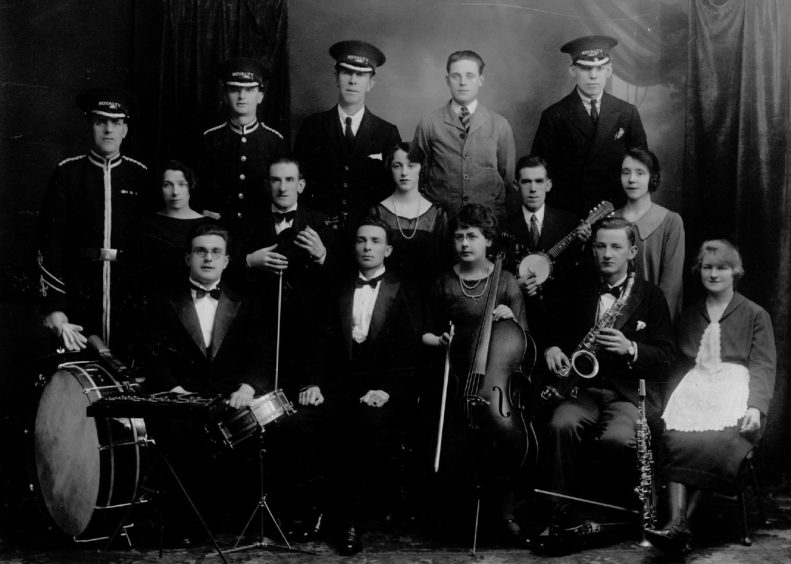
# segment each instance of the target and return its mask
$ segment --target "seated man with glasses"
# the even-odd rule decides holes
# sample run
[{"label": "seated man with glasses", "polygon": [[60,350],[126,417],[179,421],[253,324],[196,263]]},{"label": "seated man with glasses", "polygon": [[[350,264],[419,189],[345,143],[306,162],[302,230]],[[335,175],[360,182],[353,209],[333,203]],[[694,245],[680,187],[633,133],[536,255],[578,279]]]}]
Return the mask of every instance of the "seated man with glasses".
[{"label": "seated man with glasses", "polygon": [[[197,224],[188,237],[186,260],[190,273],[181,288],[176,288],[157,303],[152,303],[147,317],[139,373],[146,376],[146,388],[152,392],[196,393],[226,396],[226,403],[233,409],[249,406],[255,396],[271,391],[271,372],[274,336],[268,328],[272,323],[264,323],[260,304],[238,294],[221,282],[222,275],[229,263],[227,251],[229,240],[228,231],[214,222]],[[151,419],[152,433],[176,465],[191,494],[200,493],[197,506],[228,509],[227,492],[218,486],[225,484],[241,492],[242,483],[237,468],[227,468],[205,435],[202,421],[167,419]],[[222,480],[222,471],[234,471],[233,479]]]}]

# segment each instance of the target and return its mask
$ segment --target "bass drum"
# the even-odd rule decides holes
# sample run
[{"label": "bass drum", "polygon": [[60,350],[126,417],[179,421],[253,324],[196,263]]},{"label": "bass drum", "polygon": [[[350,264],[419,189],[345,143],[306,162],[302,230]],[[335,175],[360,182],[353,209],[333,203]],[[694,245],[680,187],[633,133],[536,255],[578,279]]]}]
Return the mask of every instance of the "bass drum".
[{"label": "bass drum", "polygon": [[121,391],[123,386],[104,366],[91,361],[61,363],[43,388],[35,418],[34,443],[34,466],[38,489],[46,509],[57,527],[76,541],[90,541],[109,537],[121,521],[138,494],[141,476],[141,468],[148,441],[143,419],[123,418],[94,418],[86,416],[86,408],[100,398]]}]

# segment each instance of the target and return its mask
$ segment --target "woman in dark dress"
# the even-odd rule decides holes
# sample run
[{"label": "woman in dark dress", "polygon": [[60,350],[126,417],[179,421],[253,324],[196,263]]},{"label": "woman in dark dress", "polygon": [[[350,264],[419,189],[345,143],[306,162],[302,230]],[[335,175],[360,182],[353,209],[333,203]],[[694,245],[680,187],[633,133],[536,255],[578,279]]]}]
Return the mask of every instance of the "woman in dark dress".
[{"label": "woman in dark dress", "polygon": [[425,160],[425,153],[413,142],[402,142],[395,146],[386,159],[385,166],[391,174],[395,188],[392,194],[368,211],[368,215],[381,220],[389,226],[393,234],[393,251],[388,260],[388,268],[396,272],[402,277],[420,283],[424,286],[435,279],[446,261],[446,250],[447,216],[445,211],[422,196],[418,189],[421,167]]},{"label": "woman in dark dress", "polygon": [[[451,365],[456,374],[466,374],[470,363],[469,353],[475,346],[475,338],[485,310],[487,295],[495,266],[487,257],[487,252],[492,246],[496,230],[496,219],[492,209],[478,204],[469,204],[461,208],[450,224],[457,261],[453,266],[441,274],[435,285],[430,302],[433,309],[429,316],[431,325],[423,336],[423,344],[432,347],[447,347],[451,338],[447,330],[449,320],[454,324],[453,345],[451,349]],[[494,320],[513,319],[527,332],[526,314],[521,291],[513,274],[501,269],[495,307],[492,314]],[[519,526],[514,519],[512,484],[503,484],[494,496],[497,516],[500,520],[499,530],[505,541],[514,545],[521,546],[526,542]],[[463,444],[443,447],[443,453],[462,450],[471,445]],[[455,479],[463,473],[450,461]]]},{"label": "woman in dark dress", "polygon": [[189,204],[195,190],[196,178],[192,169],[178,161],[172,160],[167,162],[160,177],[161,209],[141,221],[140,246],[140,273],[142,289],[148,294],[152,292],[165,292],[175,284],[185,284],[187,279],[187,267],[185,261],[185,244],[187,235],[195,225],[210,220],[191,208]]},{"label": "woman in dark dress", "polygon": [[705,298],[682,313],[678,329],[678,345],[683,363],[678,374],[684,374],[669,399],[663,414],[666,429],[662,438],[666,452],[661,465],[661,474],[668,486],[670,519],[663,529],[645,533],[654,546],[666,552],[685,553],[690,551],[692,535],[688,523],[704,491],[732,493],[743,461],[760,436],[773,393],[776,369],[776,351],[771,321],[767,311],[734,290],[734,284],[744,273],[738,250],[729,241],[718,239],[703,242],[693,272],[699,276],[706,291]]}]

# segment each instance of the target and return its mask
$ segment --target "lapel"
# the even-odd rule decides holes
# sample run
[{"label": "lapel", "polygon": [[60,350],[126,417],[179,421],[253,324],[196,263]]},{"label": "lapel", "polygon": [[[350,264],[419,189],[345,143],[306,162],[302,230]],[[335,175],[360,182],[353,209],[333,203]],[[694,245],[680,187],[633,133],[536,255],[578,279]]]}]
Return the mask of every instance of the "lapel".
[{"label": "lapel", "polygon": [[204,344],[202,332],[196,310],[189,290],[186,289],[181,292],[169,302],[175,313],[183,328],[190,337],[197,348],[202,357],[206,358],[206,348]]},{"label": "lapel", "polygon": [[262,217],[263,229],[265,236],[266,242],[264,246],[268,246],[271,244],[270,241],[275,241],[277,236],[275,229],[274,217],[270,205],[267,208]]},{"label": "lapel", "polygon": [[[452,111],[451,106],[450,100],[445,106],[444,117],[444,122],[449,125],[456,128],[460,132],[464,131],[462,127],[458,116]],[[472,129],[472,120],[471,122],[471,131]],[[480,109],[480,103],[479,106]]]},{"label": "lapel", "polygon": [[513,218],[512,224],[514,231],[513,235],[520,244],[523,244],[529,248],[529,243],[530,237],[529,228],[524,217],[523,209],[520,205],[519,211]]},{"label": "lapel", "polygon": [[[734,311],[738,308],[745,302],[746,298],[739,293],[735,292],[730,302],[723,313],[719,321],[721,322]],[[702,308],[708,321],[708,314],[704,299],[701,303],[702,303]]]},{"label": "lapel", "polygon": [[605,92],[602,97],[598,123],[594,140],[590,150],[588,158],[592,158],[604,145],[613,134],[614,125],[617,123],[619,116],[615,110],[613,97]]},{"label": "lapel", "polygon": [[372,316],[367,339],[375,341],[378,335],[385,323],[388,315],[391,310],[401,284],[396,280],[391,280],[386,276],[382,280],[372,314]]},{"label": "lapel", "polygon": [[[593,141],[595,133],[593,125],[589,116],[581,99],[577,93],[575,88],[571,94],[566,97],[565,102],[567,119],[589,142]],[[600,110],[600,121],[599,126],[601,126],[601,117],[602,113]]]},{"label": "lapel", "polygon": [[352,353],[352,329],[353,321],[352,317],[353,313],[353,298],[355,289],[354,278],[345,287],[340,295],[338,304],[341,328],[341,333],[346,352],[346,357],[351,359]]},{"label": "lapel", "polygon": [[221,347],[224,339],[227,334],[230,327],[234,320],[241,305],[241,301],[230,296],[228,291],[223,291],[220,296],[212,330],[212,338],[210,359],[216,358],[217,354]]},{"label": "lapel", "polygon": [[557,229],[556,218],[551,209],[545,206],[544,219],[539,239],[539,249],[546,251],[550,249],[563,235],[558,236],[556,233]]},{"label": "lapel", "polygon": [[621,330],[635,313],[637,311],[645,297],[648,286],[640,280],[636,279],[632,288],[631,294],[620,315],[614,324],[614,328]]},{"label": "lapel", "polygon": [[303,230],[309,225],[308,220],[308,214],[303,206],[299,205],[298,204],[292,225],[292,229],[298,233]]},{"label": "lapel", "polygon": [[355,138],[353,148],[350,156],[357,159],[367,157],[367,152],[370,146],[372,137],[375,131],[374,124],[374,120],[369,110],[366,108]]},{"label": "lapel", "polygon": [[[486,123],[490,121],[490,116],[488,110],[479,102],[478,106],[473,114],[470,123],[469,135],[471,135],[477,130],[483,127]],[[456,121],[460,123],[457,117]]]},{"label": "lapel", "polygon": [[338,108],[337,105],[324,114],[324,121],[323,126],[325,138],[329,140],[331,146],[335,154],[343,156],[344,160],[348,159],[348,151],[339,120]]}]

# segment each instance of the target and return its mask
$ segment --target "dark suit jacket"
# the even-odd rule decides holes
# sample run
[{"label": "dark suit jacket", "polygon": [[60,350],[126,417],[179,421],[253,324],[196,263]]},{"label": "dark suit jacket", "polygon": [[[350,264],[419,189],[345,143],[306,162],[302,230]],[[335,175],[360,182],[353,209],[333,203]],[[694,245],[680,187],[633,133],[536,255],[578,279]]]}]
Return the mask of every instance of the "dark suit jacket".
[{"label": "dark suit jacket", "polygon": [[[284,274],[281,319],[280,383],[289,398],[295,398],[297,391],[307,383],[321,378],[326,362],[325,353],[329,314],[331,303],[328,292],[332,285],[336,270],[335,238],[333,229],[328,227],[328,216],[299,204],[291,228],[276,235],[274,219],[270,205],[248,217],[243,226],[238,256],[231,262],[236,264],[232,274],[235,280],[242,278],[246,291],[262,295],[267,322],[276,331],[279,278],[268,272],[246,267],[245,256],[249,253],[277,243],[276,251],[288,257],[289,265]],[[316,231],[327,249],[327,255],[323,264],[316,263],[305,251],[294,244],[294,236],[308,226]]]},{"label": "dark suit jacket", "polygon": [[551,205],[571,211],[581,217],[588,210],[603,200],[610,200],[617,210],[626,201],[620,182],[620,170],[625,151],[635,147],[647,147],[646,135],[636,107],[605,92],[602,98],[598,125],[594,127],[576,89],[560,101],[543,111],[533,143],[532,152],[545,158],[548,162],[553,183],[553,189],[548,195],[548,201]]},{"label": "dark suit jacket", "polygon": [[356,276],[347,279],[338,287],[335,331],[333,335],[334,350],[332,381],[327,383],[326,389],[361,396],[368,390],[381,389],[398,399],[408,397],[420,347],[423,324],[420,294],[414,284],[399,280],[392,272],[386,272],[379,289],[363,354],[359,354],[352,338],[352,310]]},{"label": "dark suit jacket", "polygon": [[147,336],[140,371],[146,378],[146,387],[153,391],[169,390],[178,385],[192,392],[230,394],[242,383],[250,384],[259,395],[272,390],[271,372],[266,368],[271,365],[273,336],[262,319],[260,305],[235,293],[229,288],[223,287],[215,319],[210,350],[205,348],[196,310],[189,289],[185,288],[175,291],[169,296],[152,301],[147,320]]},{"label": "dark suit jacket", "polygon": [[[651,381],[664,379],[675,359],[676,351],[673,329],[667,304],[661,289],[650,283],[636,279],[629,299],[614,327],[622,331],[626,338],[637,342],[638,352],[637,360],[632,364],[630,357],[613,355],[599,350],[596,355],[599,362],[599,374],[591,380],[583,380],[583,385],[601,385],[602,380],[610,383],[633,403],[638,404],[638,380],[642,378]],[[564,319],[553,315],[551,332],[552,344],[558,346],[570,357],[583,338],[596,323],[596,316],[599,300],[598,288],[593,287],[576,297],[572,306],[567,311],[574,312],[571,317]]]},{"label": "dark suit jacket", "polygon": [[383,199],[392,192],[391,176],[384,166],[384,157],[402,140],[396,126],[379,118],[366,108],[351,151],[347,149],[336,106],[325,112],[314,114],[305,119],[295,140],[294,152],[302,165],[302,172],[306,180],[305,203],[335,218],[346,214],[352,223],[368,209]]}]

